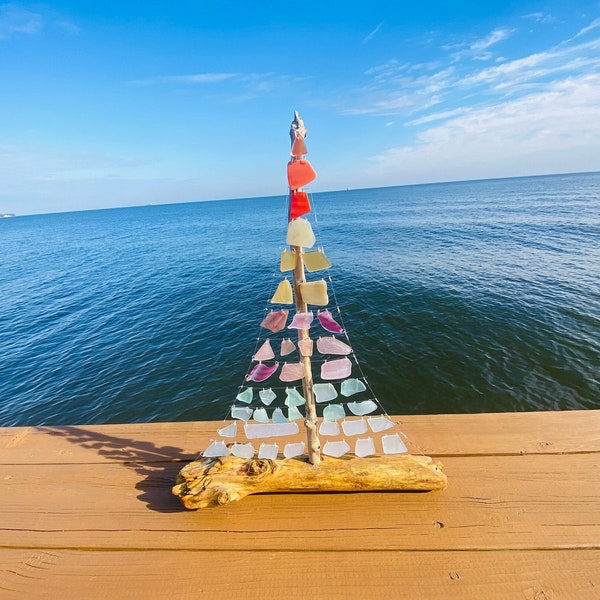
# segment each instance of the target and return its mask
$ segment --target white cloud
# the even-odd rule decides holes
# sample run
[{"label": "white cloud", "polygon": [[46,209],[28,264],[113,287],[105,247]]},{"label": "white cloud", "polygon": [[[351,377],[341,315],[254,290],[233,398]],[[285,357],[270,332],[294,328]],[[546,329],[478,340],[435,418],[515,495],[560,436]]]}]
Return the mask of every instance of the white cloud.
[{"label": "white cloud", "polygon": [[379,31],[383,25],[385,21],[381,21],[376,27],[376,28],[369,33],[362,41],[362,44],[365,44],[369,42]]},{"label": "white cloud", "polygon": [[11,38],[16,35],[33,35],[37,33],[42,29],[44,22],[42,15],[28,10],[17,4],[0,4],[0,40],[6,40]]}]

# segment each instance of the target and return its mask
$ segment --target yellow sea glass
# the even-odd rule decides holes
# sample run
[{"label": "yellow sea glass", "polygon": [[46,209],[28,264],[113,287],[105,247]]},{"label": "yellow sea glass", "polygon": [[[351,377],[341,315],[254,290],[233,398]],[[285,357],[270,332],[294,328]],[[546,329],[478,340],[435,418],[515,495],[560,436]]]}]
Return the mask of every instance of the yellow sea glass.
[{"label": "yellow sea glass", "polygon": [[270,301],[271,303],[282,304],[293,304],[293,299],[292,288],[289,280],[285,279],[279,283],[274,295],[273,296]]},{"label": "yellow sea glass", "polygon": [[327,285],[325,280],[321,279],[322,280],[301,283],[299,287],[302,298],[305,303],[318,306],[326,306],[329,302],[327,291]]},{"label": "yellow sea glass", "polygon": [[286,239],[286,243],[291,246],[297,246],[309,248],[315,244],[316,240],[315,236],[310,223],[307,219],[301,217],[289,221]]},{"label": "yellow sea glass", "polygon": [[283,250],[281,254],[280,267],[280,271],[283,272],[290,271],[294,269],[296,265],[297,256],[296,253],[290,250]]},{"label": "yellow sea glass", "polygon": [[324,254],[321,249],[318,249],[314,251],[307,252],[302,255],[305,268],[308,272],[312,272],[327,269],[332,266],[330,262]]}]

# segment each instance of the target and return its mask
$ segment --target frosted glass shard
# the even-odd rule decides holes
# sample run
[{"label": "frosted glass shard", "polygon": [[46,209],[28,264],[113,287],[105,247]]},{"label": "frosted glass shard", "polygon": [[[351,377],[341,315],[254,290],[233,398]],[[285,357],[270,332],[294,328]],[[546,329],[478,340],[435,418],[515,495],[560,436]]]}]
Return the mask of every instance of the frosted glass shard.
[{"label": "frosted glass shard", "polygon": [[303,187],[315,179],[317,175],[309,161],[305,159],[296,159],[288,162],[287,168],[288,176],[288,183],[291,190],[296,190]]},{"label": "frosted glass shard", "polygon": [[361,380],[352,378],[346,380],[341,383],[341,391],[342,395],[348,397],[356,393],[361,392],[366,390],[366,386]]},{"label": "frosted glass shard", "polygon": [[262,439],[270,437],[278,437],[292,435],[299,433],[299,428],[297,422],[288,422],[284,416],[285,422],[281,423],[246,423],[244,427],[245,434],[248,439]]},{"label": "frosted glass shard", "polygon": [[307,252],[303,254],[303,260],[306,271],[313,272],[330,268],[332,266],[330,262],[323,253],[321,249],[318,250]]},{"label": "frosted glass shard", "polygon": [[348,409],[355,415],[360,416],[366,415],[372,413],[377,409],[377,405],[374,401],[370,400],[366,400],[361,402],[351,402],[347,404]]},{"label": "frosted glass shard", "polygon": [[325,279],[315,281],[299,283],[300,293],[303,301],[307,304],[318,306],[325,306],[329,303],[329,299],[327,291],[327,285]]},{"label": "frosted glass shard", "polygon": [[291,271],[295,268],[296,264],[297,256],[295,252],[286,249],[282,251],[281,255],[280,264],[280,271],[283,272]]},{"label": "frosted glass shard", "polygon": [[251,388],[247,388],[237,394],[236,399],[244,403],[249,404],[252,402],[253,398],[253,389]]},{"label": "frosted glass shard", "polygon": [[229,437],[234,438],[237,434],[237,422],[234,422],[227,426],[218,430],[217,431],[218,434],[223,437]]},{"label": "frosted glass shard", "polygon": [[300,406],[305,404],[305,398],[294,388],[286,388],[286,394],[287,396],[285,401],[285,405],[289,407],[296,406]]},{"label": "frosted glass shard", "polygon": [[251,418],[253,411],[250,407],[243,407],[233,406],[231,409],[231,415],[233,419],[237,419],[247,421]]},{"label": "frosted glass shard", "polygon": [[276,397],[276,394],[270,388],[268,389],[264,389],[259,391],[259,395],[260,399],[265,405],[269,406],[273,401]]},{"label": "frosted glass shard", "polygon": [[293,318],[292,321],[288,327],[288,329],[297,329],[308,330],[313,320],[313,315],[312,310],[308,312],[304,312],[296,313]]},{"label": "frosted glass shard", "polygon": [[271,311],[266,315],[260,324],[260,326],[269,330],[275,333],[283,329],[285,326],[289,312],[289,311],[285,309],[280,309],[282,310]]},{"label": "frosted glass shard", "polygon": [[279,378],[282,381],[286,382],[290,382],[298,380],[304,378],[304,367],[303,363],[284,363]]},{"label": "frosted glass shard", "polygon": [[271,303],[278,304],[293,304],[293,297],[292,288],[290,283],[288,279],[284,279],[279,283],[274,295],[270,300]]},{"label": "frosted glass shard", "polygon": [[277,369],[280,363],[276,363],[272,365],[268,365],[261,363],[256,364],[253,368],[249,375],[248,374],[245,381],[250,381],[261,382],[267,380]]},{"label": "frosted glass shard", "polygon": [[338,404],[331,404],[326,406],[323,412],[323,419],[326,421],[336,421],[345,417],[345,412],[343,406]]},{"label": "frosted glass shard", "polygon": [[254,410],[252,418],[256,421],[260,422],[265,423],[269,422],[269,418],[266,409],[261,407]]},{"label": "frosted glass shard", "polygon": [[296,348],[295,344],[288,338],[284,338],[281,342],[280,354],[281,356],[285,356],[289,354],[295,350]]},{"label": "frosted glass shard", "polygon": [[328,332],[336,334],[340,334],[344,332],[343,328],[335,321],[330,311],[328,310],[322,310],[324,311],[319,311],[317,317],[322,327]]},{"label": "frosted glass shard", "polygon": [[242,444],[234,443],[232,447],[231,452],[234,456],[241,458],[246,458],[248,459],[253,457],[255,451],[253,446],[249,443]]},{"label": "frosted glass shard", "polygon": [[313,352],[313,348],[314,344],[312,339],[308,338],[309,339],[303,339],[298,341],[298,346],[300,350],[300,354],[303,356],[308,357],[312,356]]},{"label": "frosted glass shard", "polygon": [[275,423],[288,423],[288,420],[281,409],[282,408],[276,408],[273,413],[272,416],[272,422]]},{"label": "frosted glass shard", "polygon": [[294,457],[302,455],[304,453],[305,443],[303,442],[298,442],[296,443],[288,443],[284,448],[283,454],[286,459],[294,458]]},{"label": "frosted glass shard", "polygon": [[228,456],[229,452],[226,445],[223,441],[213,441],[208,447],[202,454],[205,457],[215,457]]},{"label": "frosted glass shard", "polygon": [[273,444],[261,443],[258,454],[258,459],[267,459],[276,460],[279,450],[278,444]]},{"label": "frosted glass shard", "polygon": [[352,364],[348,358],[338,359],[324,362],[321,366],[321,378],[325,380],[330,380],[343,379],[347,377],[351,374]]},{"label": "frosted glass shard", "polygon": [[364,457],[376,454],[375,446],[372,438],[368,438],[357,438],[355,445],[355,450],[354,452],[357,457]]},{"label": "frosted glass shard", "polygon": [[334,441],[336,442],[327,441],[324,445],[323,450],[323,454],[333,457],[340,457],[347,453],[351,448],[345,440],[340,441]]},{"label": "frosted glass shard", "polygon": [[253,355],[253,360],[258,361],[272,360],[275,356],[274,352],[272,348],[269,340],[267,339],[261,346],[257,352]]},{"label": "frosted glass shard", "polygon": [[319,337],[317,341],[317,350],[322,354],[347,355],[352,352],[352,348],[348,345],[333,336],[329,336],[325,337]]},{"label": "frosted glass shard", "polygon": [[341,424],[344,434],[349,436],[362,434],[367,432],[367,423],[362,419],[357,420],[344,420]]},{"label": "frosted glass shard", "polygon": [[388,454],[396,454],[409,452],[406,447],[400,438],[400,437],[397,433],[392,435],[386,435],[382,436],[383,453]]},{"label": "frosted glass shard", "polygon": [[303,419],[304,417],[297,407],[295,406],[291,406],[288,410],[288,420],[290,421],[294,421],[298,419]]},{"label": "frosted glass shard", "polygon": [[318,383],[313,385],[313,389],[315,396],[316,402],[319,403],[330,401],[334,399],[338,396],[337,392],[333,384],[329,383]]},{"label": "frosted glass shard", "polygon": [[304,139],[300,133],[296,133],[296,134],[292,143],[292,146],[290,154],[295,157],[299,157],[307,154],[307,148]]},{"label": "frosted glass shard", "polygon": [[326,436],[336,436],[340,434],[340,429],[338,423],[334,421],[322,421],[319,430],[319,434]]},{"label": "frosted glass shard", "polygon": [[374,433],[380,432],[388,429],[393,427],[394,423],[384,416],[380,415],[382,416],[370,417],[367,419],[369,426]]},{"label": "frosted glass shard", "polygon": [[286,243],[291,246],[307,247],[308,248],[312,247],[315,243],[316,239],[310,223],[307,219],[301,217],[292,220],[288,223],[288,227],[286,239]]}]

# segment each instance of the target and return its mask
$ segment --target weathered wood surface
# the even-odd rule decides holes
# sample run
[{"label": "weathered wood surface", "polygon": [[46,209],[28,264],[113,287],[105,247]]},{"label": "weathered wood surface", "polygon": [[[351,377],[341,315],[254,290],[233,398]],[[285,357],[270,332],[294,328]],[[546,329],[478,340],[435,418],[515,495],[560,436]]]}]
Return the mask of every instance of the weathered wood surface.
[{"label": "weathered wood surface", "polygon": [[428,493],[284,494],[250,496],[239,503],[200,512],[188,512],[170,492],[177,473],[215,433],[215,423],[184,423],[0,429],[0,598],[75,598],[277,598],[452,598],[596,599],[600,597],[600,411],[395,417],[415,445],[408,448],[441,459],[450,484],[445,491]]}]

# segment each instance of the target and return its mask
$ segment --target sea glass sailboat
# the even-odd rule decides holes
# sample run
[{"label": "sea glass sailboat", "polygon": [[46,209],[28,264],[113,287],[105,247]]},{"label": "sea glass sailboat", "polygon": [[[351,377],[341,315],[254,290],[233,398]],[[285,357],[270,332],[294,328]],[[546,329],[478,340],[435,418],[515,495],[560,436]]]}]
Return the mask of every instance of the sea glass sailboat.
[{"label": "sea glass sailboat", "polygon": [[312,224],[314,217],[309,196],[303,188],[316,178],[316,173],[306,156],[306,127],[296,111],[290,128],[291,154],[287,167],[289,194],[286,246],[279,257],[279,278],[259,324],[260,335],[244,380],[233,396],[227,420],[215,432],[215,436],[197,459],[182,469],[173,490],[187,508],[197,508],[228,503],[253,493],[272,492],[407,490],[437,490],[446,488],[447,481],[440,464],[425,456],[408,454],[405,436],[379,403],[362,371],[332,292],[331,263],[317,241]]}]

